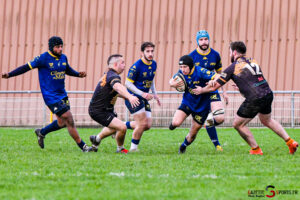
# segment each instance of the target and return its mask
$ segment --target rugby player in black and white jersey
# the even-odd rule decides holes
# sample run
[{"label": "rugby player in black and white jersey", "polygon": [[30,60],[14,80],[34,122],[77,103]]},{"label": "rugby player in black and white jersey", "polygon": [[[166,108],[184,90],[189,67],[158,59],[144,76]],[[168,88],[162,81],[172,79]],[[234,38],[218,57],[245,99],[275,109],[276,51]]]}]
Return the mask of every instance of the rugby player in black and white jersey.
[{"label": "rugby player in black and white jersey", "polygon": [[230,55],[232,64],[222,73],[220,77],[212,81],[204,88],[199,87],[193,90],[196,94],[200,94],[215,91],[231,79],[232,79],[245,99],[239,108],[235,116],[233,124],[234,128],[238,131],[241,136],[251,147],[250,154],[255,154],[264,155],[260,147],[259,147],[250,130],[246,125],[258,114],[261,123],[273,131],[284,140],[289,148],[290,154],[294,154],[298,147],[298,143],[289,137],[289,136],[280,123],[271,118],[271,110],[273,98],[273,93],[263,75],[261,69],[258,64],[254,59],[245,56],[246,50],[246,45],[241,41],[237,41],[230,44]]},{"label": "rugby player in black and white jersey", "polygon": [[121,120],[117,118],[117,115],[114,111],[114,106],[118,96],[128,99],[132,107],[138,106],[140,102],[139,102],[138,98],[132,95],[127,91],[126,87],[121,84],[121,79],[119,75],[124,71],[125,67],[125,62],[123,56],[119,54],[114,54],[109,57],[107,63],[109,68],[108,72],[101,77],[100,81],[97,86],[94,93],[89,106],[89,114],[93,120],[94,120],[105,127],[102,130],[97,136],[95,135],[90,136],[90,141],[92,142],[92,146],[91,151],[97,152],[101,140],[111,135],[116,133],[117,152],[122,153],[126,153],[129,151],[124,148],[125,133],[127,129],[125,124]]}]

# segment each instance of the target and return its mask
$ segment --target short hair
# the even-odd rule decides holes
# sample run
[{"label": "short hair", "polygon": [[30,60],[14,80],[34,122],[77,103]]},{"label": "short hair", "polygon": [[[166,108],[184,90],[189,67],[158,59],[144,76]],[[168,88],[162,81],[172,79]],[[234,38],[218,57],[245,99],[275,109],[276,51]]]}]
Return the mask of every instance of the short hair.
[{"label": "short hair", "polygon": [[141,51],[143,52],[144,51],[146,47],[151,47],[155,48],[155,45],[151,42],[143,42],[141,46]]},{"label": "short hair", "polygon": [[[122,55],[118,54],[112,54],[114,55],[110,55],[107,61],[108,66],[109,65],[113,63],[114,63],[117,58],[124,57]],[[114,62],[111,62],[112,61]]]},{"label": "short hair", "polygon": [[237,52],[241,54],[245,54],[247,50],[246,45],[245,46],[244,42],[240,41],[234,41],[236,42],[231,42],[230,47],[232,51],[236,50]]}]

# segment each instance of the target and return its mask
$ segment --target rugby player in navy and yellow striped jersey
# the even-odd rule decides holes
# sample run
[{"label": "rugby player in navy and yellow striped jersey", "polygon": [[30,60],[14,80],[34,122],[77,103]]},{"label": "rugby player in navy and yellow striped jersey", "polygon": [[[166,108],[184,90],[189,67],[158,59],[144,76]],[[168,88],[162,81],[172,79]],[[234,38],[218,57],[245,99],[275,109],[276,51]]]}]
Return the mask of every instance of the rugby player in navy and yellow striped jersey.
[{"label": "rugby player in navy and yellow striped jersey", "polygon": [[[220,73],[222,72],[222,64],[220,54],[212,48],[210,46],[210,38],[208,32],[205,30],[200,30],[196,35],[196,39],[198,47],[193,51],[189,54],[193,59],[195,66],[199,66],[204,68],[213,72]],[[211,112],[207,118],[206,129],[209,136],[211,140],[215,146],[217,151],[221,151],[223,150],[220,144],[215,126],[220,124],[224,122],[224,106],[219,95],[218,91],[211,92]],[[223,91],[223,96],[226,104],[228,104],[228,97],[224,89]]]},{"label": "rugby player in navy and yellow striped jersey", "polygon": [[230,56],[232,64],[227,68],[224,71],[219,78],[214,81],[209,82],[208,86],[201,88],[197,88],[196,94],[201,94],[217,90],[219,88],[231,79],[234,81],[240,92],[245,97],[245,101],[242,103],[235,116],[233,124],[234,128],[238,131],[241,136],[251,147],[250,154],[254,154],[263,155],[263,153],[249,129],[246,125],[247,125],[257,114],[262,124],[269,128],[286,141],[286,143],[289,148],[289,153],[294,154],[298,147],[298,143],[289,137],[289,136],[280,123],[279,123],[271,117],[273,97],[273,93],[264,77],[260,67],[254,59],[246,57],[246,45],[241,41],[237,41],[230,44]]},{"label": "rugby player in navy and yellow striped jersey", "polygon": [[85,152],[89,150],[89,148],[80,137],[74,123],[73,117],[70,111],[70,107],[68,97],[65,88],[65,75],[68,75],[82,78],[86,76],[86,72],[78,72],[71,68],[68,62],[66,55],[62,54],[63,46],[63,42],[61,38],[56,36],[50,37],[48,44],[50,50],[36,57],[31,61],[24,65],[19,67],[11,72],[2,74],[2,78],[10,78],[24,73],[30,70],[37,68],[38,69],[39,79],[40,86],[43,98],[45,103],[54,114],[56,114],[57,119],[47,126],[41,129],[36,129],[35,132],[38,138],[38,143],[43,150],[44,146],[44,140],[45,136],[49,133],[60,129],[67,126],[69,133],[75,141],[80,148]]},{"label": "rugby player in navy and yellow striped jersey", "polygon": [[[150,105],[148,101],[154,98],[160,107],[160,100],[156,92],[154,81],[155,76],[157,67],[156,63],[153,59],[155,45],[150,42],[144,42],[141,47],[142,58],[135,62],[129,69],[127,79],[125,84],[129,92],[133,94],[139,98],[140,104],[139,106],[133,108],[129,101],[125,100],[126,105],[131,114],[133,114],[134,121],[126,122],[126,126],[130,129],[134,129],[133,132],[131,145],[130,150],[131,152],[136,151],[142,135],[144,131],[148,130],[152,125],[151,110]],[[149,93],[151,88],[152,94]]]},{"label": "rugby player in navy and yellow striped jersey", "polygon": [[[184,141],[181,145],[179,149],[179,153],[184,153],[187,146],[191,144],[195,139],[199,130],[200,130],[206,119],[210,110],[210,94],[197,95],[192,91],[199,86],[204,87],[208,81],[214,78],[215,73],[208,70],[204,68],[195,66],[193,64],[193,59],[189,55],[185,55],[180,58],[179,63],[180,70],[178,73],[183,73],[186,83],[186,88],[182,100],[181,104],[175,113],[172,121],[169,127],[170,130],[174,130],[175,128],[180,126],[187,117],[191,114],[193,118],[191,127],[189,132]],[[170,86],[175,88],[180,85],[183,81],[176,82],[173,78],[170,81]]]}]

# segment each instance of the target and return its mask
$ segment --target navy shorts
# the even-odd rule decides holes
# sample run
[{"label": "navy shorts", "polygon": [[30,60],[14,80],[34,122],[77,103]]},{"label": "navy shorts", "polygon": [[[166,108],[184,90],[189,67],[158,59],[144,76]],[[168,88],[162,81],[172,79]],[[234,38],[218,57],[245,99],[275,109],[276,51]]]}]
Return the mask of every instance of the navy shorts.
[{"label": "navy shorts", "polygon": [[272,92],[261,98],[250,101],[246,99],[241,105],[238,110],[237,113],[238,116],[245,118],[254,118],[258,113],[265,114],[270,114],[272,110],[271,106],[272,106],[273,97],[273,93]]},{"label": "navy shorts", "polygon": [[53,104],[49,105],[48,106],[48,107],[51,111],[54,115],[55,114],[60,117],[63,114],[69,110],[70,110],[70,106],[69,102],[68,97],[66,97],[61,100]]},{"label": "navy shorts", "polygon": [[199,123],[197,124],[203,125],[209,113],[209,109],[204,110],[201,112],[193,112],[187,105],[183,104],[181,104],[178,109],[179,110],[183,111],[188,117],[191,113],[193,118],[197,123]]},{"label": "navy shorts", "polygon": [[218,92],[216,93],[210,93],[210,98],[211,102],[220,101],[221,101],[221,98],[219,93]]},{"label": "navy shorts", "polygon": [[139,99],[140,104],[137,107],[133,108],[132,107],[129,101],[126,98],[125,103],[126,107],[127,107],[131,114],[133,114],[138,111],[142,109],[143,108],[145,108],[145,111],[151,112],[151,110],[149,102],[145,99],[139,96],[135,96]]}]

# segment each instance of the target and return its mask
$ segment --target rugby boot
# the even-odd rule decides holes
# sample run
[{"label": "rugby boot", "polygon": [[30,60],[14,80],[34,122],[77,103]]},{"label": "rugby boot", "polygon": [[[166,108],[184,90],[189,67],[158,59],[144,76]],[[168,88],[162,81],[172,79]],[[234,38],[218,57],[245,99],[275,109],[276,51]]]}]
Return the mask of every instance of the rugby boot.
[{"label": "rugby boot", "polygon": [[186,147],[181,145],[178,151],[178,154],[184,154],[186,150]]},{"label": "rugby boot", "polygon": [[287,143],[287,144],[289,148],[289,152],[290,154],[294,154],[297,150],[298,146],[298,143],[292,139],[290,139]]},{"label": "rugby boot", "polygon": [[216,147],[216,151],[222,152],[223,150],[223,149],[221,145],[217,145]]},{"label": "rugby boot", "polygon": [[252,149],[248,152],[252,155],[263,155],[263,150],[262,152],[261,148],[259,148],[255,150]]},{"label": "rugby boot", "polygon": [[36,135],[38,140],[38,143],[41,149],[42,148],[43,150],[44,146],[44,142],[45,136],[40,133],[41,129],[36,129],[35,132]]},{"label": "rugby boot", "polygon": [[98,147],[100,144],[100,142],[98,142],[97,143],[96,138],[98,136],[92,135],[90,137],[91,144],[92,142],[92,146],[91,149],[92,147],[91,151],[97,152],[98,151]]},{"label": "rugby boot", "polygon": [[91,146],[90,148],[86,143],[83,147],[82,152],[92,152],[93,151]]},{"label": "rugby boot", "polygon": [[116,153],[120,153],[127,154],[129,151],[127,149],[123,148],[121,150],[117,150]]}]

